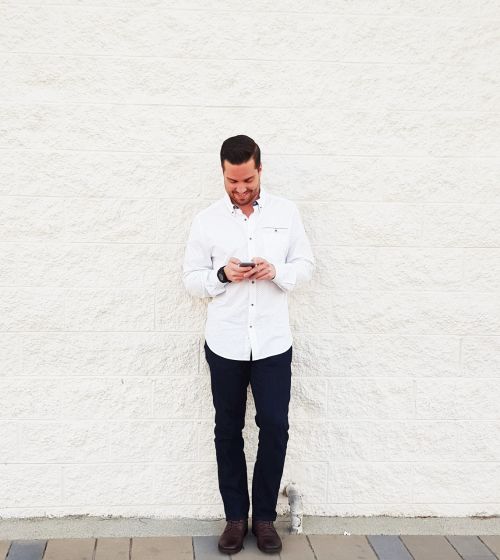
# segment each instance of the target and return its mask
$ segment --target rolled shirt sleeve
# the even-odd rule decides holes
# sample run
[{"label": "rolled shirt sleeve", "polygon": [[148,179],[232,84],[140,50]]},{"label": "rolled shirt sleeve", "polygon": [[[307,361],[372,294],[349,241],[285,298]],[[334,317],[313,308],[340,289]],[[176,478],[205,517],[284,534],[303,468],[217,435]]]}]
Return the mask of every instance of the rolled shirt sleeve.
[{"label": "rolled shirt sleeve", "polygon": [[204,245],[205,239],[198,214],[193,220],[187,242],[185,252],[183,266],[183,282],[187,291],[192,295],[202,298],[207,297],[213,297],[225,291],[227,283],[221,282],[217,276],[217,271],[213,269],[213,265],[210,252]]},{"label": "rolled shirt sleeve", "polygon": [[271,280],[284,291],[288,292],[311,279],[315,266],[315,259],[297,207],[295,206],[291,221],[290,244],[285,263],[275,264],[276,276]]}]

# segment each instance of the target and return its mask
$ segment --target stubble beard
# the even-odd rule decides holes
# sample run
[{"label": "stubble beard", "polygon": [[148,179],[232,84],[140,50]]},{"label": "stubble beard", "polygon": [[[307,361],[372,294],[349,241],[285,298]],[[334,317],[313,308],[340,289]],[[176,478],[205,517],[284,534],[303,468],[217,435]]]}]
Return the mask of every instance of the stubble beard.
[{"label": "stubble beard", "polygon": [[260,180],[256,191],[257,192],[253,192],[248,195],[247,193],[244,198],[240,199],[240,198],[234,195],[232,196],[233,200],[233,203],[239,206],[245,206],[249,204],[254,201],[253,200],[254,196],[259,196],[260,192]]}]

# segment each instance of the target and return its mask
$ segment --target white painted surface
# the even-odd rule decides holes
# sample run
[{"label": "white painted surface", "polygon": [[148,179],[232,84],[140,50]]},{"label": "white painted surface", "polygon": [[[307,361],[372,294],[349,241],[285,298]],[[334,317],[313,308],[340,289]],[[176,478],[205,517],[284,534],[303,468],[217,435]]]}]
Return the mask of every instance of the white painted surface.
[{"label": "white painted surface", "polygon": [[[225,137],[242,133],[252,136],[263,150],[263,181],[269,190],[298,202],[318,262],[314,280],[289,298],[295,345],[290,441],[282,487],[293,480],[300,486],[306,515],[492,515],[500,513],[500,279],[500,3],[489,0],[270,2],[195,2],[92,0],[0,1],[0,516],[7,517],[83,514],[95,515],[216,517],[224,515],[217,486],[209,376],[202,351],[205,304],[188,296],[181,283],[181,260],[191,216],[224,192],[217,154]],[[246,434],[250,480],[258,437],[250,389]],[[280,495],[279,512],[286,511],[287,498]]]}]

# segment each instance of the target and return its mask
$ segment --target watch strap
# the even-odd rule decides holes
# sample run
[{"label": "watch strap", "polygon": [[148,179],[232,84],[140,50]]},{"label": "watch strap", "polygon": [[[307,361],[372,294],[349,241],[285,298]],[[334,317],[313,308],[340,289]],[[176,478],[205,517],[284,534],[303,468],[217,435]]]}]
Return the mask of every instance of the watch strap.
[{"label": "watch strap", "polygon": [[231,282],[227,276],[224,270],[225,267],[223,266],[218,270],[217,275],[220,281],[225,283],[230,282]]}]

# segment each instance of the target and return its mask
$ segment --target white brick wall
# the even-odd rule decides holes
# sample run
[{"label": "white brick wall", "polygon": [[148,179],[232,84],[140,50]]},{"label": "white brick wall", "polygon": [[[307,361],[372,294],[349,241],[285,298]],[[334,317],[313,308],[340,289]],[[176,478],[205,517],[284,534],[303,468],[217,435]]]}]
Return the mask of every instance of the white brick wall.
[{"label": "white brick wall", "polygon": [[[162,0],[0,0],[0,516],[5,517],[82,514],[213,517],[224,515],[217,487],[209,375],[202,348],[205,302],[186,295],[180,277],[184,245],[192,215],[224,193],[217,155],[224,138],[242,132],[255,138],[263,150],[263,185],[298,202],[319,263],[312,283],[292,294],[290,304],[295,341],[290,439],[283,484],[293,480],[301,486],[306,514],[351,515],[500,515],[500,44],[500,3],[496,0],[342,0],[309,2],[284,0],[177,2]],[[250,484],[257,438],[251,389],[245,432]],[[286,509],[286,497],[279,496],[280,512]]]}]

